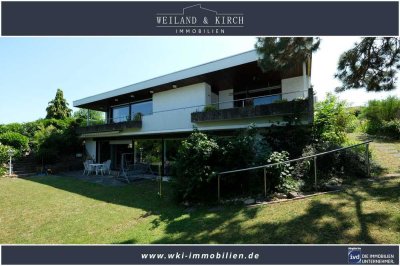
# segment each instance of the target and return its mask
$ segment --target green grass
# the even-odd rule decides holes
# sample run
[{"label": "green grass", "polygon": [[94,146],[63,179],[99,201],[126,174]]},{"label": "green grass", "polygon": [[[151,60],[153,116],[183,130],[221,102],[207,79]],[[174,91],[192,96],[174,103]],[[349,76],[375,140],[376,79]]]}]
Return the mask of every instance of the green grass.
[{"label": "green grass", "polygon": [[350,140],[359,142],[367,140],[374,140],[370,144],[370,148],[372,152],[372,158],[383,168],[383,172],[389,174],[400,174],[400,141],[384,139],[372,136],[367,136],[360,133],[352,133],[348,135]]},{"label": "green grass", "polygon": [[227,206],[215,208],[205,207],[197,208],[188,214],[183,207],[175,205],[170,198],[168,185],[163,186],[166,194],[162,200],[157,197],[157,184],[151,181],[139,182],[123,187],[106,187],[66,177],[47,176],[21,179],[0,178],[0,243],[400,243],[400,178],[382,180],[372,184],[362,180],[352,188],[339,193],[322,195],[311,198],[284,203],[252,207]]}]

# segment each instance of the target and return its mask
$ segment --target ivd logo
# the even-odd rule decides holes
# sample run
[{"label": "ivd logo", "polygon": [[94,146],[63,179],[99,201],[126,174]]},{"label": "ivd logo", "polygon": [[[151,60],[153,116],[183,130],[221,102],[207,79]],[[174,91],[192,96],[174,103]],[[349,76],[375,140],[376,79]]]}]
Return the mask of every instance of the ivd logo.
[{"label": "ivd logo", "polygon": [[351,264],[358,264],[362,262],[361,257],[362,257],[361,248],[348,248],[348,263]]}]

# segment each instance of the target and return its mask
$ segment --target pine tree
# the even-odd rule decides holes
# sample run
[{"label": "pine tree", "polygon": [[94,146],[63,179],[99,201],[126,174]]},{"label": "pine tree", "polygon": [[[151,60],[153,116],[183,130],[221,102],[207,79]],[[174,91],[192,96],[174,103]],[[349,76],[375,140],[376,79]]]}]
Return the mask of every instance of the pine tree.
[{"label": "pine tree", "polygon": [[343,91],[350,89],[355,89],[364,88],[368,91],[387,91],[395,89],[396,77],[397,72],[400,68],[400,39],[395,37],[388,37],[384,38],[380,37],[370,37],[366,38],[363,38],[360,43],[355,43],[353,48],[343,53],[340,58],[335,76],[337,78],[342,82],[342,86],[336,88],[337,93]]},{"label": "pine tree", "polygon": [[266,37],[264,38],[258,38],[255,47],[260,56],[259,65],[264,72],[271,71],[284,71],[290,69],[294,65],[303,63],[310,57],[312,53],[319,49],[320,42],[320,38],[306,37]]},{"label": "pine tree", "polygon": [[63,91],[61,89],[57,89],[57,92],[55,98],[49,102],[48,106],[46,109],[47,113],[46,118],[48,119],[52,118],[59,119],[64,119],[71,116],[72,109],[68,108],[68,104],[66,100],[63,95]]}]

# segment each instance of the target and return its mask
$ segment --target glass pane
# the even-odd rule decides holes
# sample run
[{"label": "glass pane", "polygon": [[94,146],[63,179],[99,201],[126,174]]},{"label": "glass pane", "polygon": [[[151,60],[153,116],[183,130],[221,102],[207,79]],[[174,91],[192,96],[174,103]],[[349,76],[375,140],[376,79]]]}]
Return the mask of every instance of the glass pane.
[{"label": "glass pane", "polygon": [[254,106],[261,105],[263,105],[270,104],[278,100],[281,100],[281,95],[271,95],[273,96],[268,96],[257,98],[256,97],[253,101]]},{"label": "glass pane", "polygon": [[114,107],[113,110],[113,122],[115,123],[128,121],[129,119],[129,106],[124,106],[120,107]]},{"label": "glass pane", "polygon": [[142,115],[147,115],[152,114],[153,104],[152,106],[152,101],[147,101],[145,102],[135,103],[131,105],[132,111],[132,117],[134,118],[136,114],[140,113]]}]

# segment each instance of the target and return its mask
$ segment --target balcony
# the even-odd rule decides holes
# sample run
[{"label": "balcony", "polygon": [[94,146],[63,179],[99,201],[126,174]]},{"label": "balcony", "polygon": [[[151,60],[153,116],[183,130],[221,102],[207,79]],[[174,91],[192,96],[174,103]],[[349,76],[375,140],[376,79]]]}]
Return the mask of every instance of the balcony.
[{"label": "balcony", "polygon": [[[207,108],[203,111],[193,112],[191,115],[191,121],[194,123],[211,122],[231,120],[264,117],[285,116],[298,115],[306,119],[310,124],[313,119],[313,93],[311,89],[308,92],[311,97],[286,100],[285,95],[282,99],[282,94],[268,96],[242,99],[234,101],[231,105],[237,107],[230,108],[218,109],[214,106]],[[219,103],[220,107],[221,103]]]},{"label": "balcony", "polygon": [[78,134],[97,133],[106,132],[117,131],[121,131],[125,129],[133,128],[137,128],[138,129],[142,127],[142,120],[140,116],[140,120],[138,117],[134,120],[130,120],[126,119],[125,121],[120,121],[123,119],[118,119],[116,120],[120,122],[113,122],[110,118],[110,120],[107,119],[103,121],[88,121],[86,126],[82,126],[78,128],[77,127],[76,133]]}]

